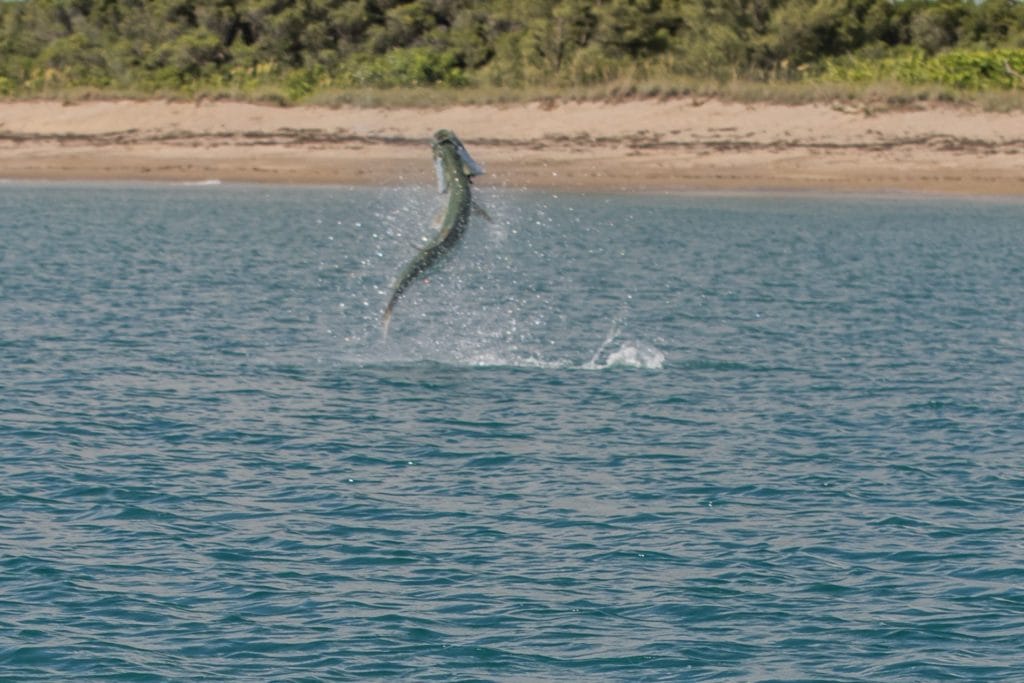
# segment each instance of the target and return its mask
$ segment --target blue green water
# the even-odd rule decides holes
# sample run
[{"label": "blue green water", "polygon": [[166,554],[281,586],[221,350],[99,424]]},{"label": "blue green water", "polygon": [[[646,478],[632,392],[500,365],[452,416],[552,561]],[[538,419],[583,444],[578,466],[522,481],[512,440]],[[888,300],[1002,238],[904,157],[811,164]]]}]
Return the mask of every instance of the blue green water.
[{"label": "blue green water", "polygon": [[0,192],[0,680],[563,680],[820,681],[1024,680],[1024,202],[921,197],[552,195],[484,189],[480,195],[494,222],[474,221],[459,253],[399,303],[387,343],[380,337],[379,318],[390,282],[428,230],[436,198],[430,190],[8,183]]}]

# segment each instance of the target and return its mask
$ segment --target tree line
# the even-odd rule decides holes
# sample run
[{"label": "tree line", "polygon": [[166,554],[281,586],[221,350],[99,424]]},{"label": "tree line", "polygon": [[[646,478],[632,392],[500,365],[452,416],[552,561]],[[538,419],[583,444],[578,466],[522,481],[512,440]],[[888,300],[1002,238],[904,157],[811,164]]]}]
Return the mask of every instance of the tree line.
[{"label": "tree line", "polygon": [[243,89],[258,83],[285,82],[293,100],[324,87],[381,87],[423,85],[522,87],[582,85],[669,76],[724,80],[738,78],[755,80],[875,77],[882,65],[926,65],[931,68],[953,54],[952,68],[982,73],[959,84],[965,87],[1020,87],[1024,76],[1024,4],[1019,0],[614,0],[23,0],[0,2],[0,93],[21,94],[78,86],[144,91],[187,90],[200,84]]}]

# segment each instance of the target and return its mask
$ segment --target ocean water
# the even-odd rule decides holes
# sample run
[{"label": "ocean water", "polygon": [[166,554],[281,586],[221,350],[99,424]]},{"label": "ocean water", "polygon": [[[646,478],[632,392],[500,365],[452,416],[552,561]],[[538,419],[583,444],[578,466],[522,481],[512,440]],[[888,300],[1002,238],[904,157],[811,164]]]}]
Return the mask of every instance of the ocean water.
[{"label": "ocean water", "polygon": [[391,280],[426,234],[438,199],[429,189],[6,183],[0,194],[0,680],[875,681],[1024,680],[1024,203],[1016,200],[798,195],[559,195],[482,188],[479,195],[493,222],[475,219],[459,252],[400,302],[386,342],[378,324]]}]

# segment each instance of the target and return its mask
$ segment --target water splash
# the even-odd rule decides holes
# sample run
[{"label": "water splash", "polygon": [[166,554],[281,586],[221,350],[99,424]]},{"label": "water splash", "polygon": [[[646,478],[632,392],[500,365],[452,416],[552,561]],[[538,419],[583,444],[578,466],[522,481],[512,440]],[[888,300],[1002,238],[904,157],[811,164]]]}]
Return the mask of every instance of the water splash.
[{"label": "water splash", "polygon": [[595,352],[588,363],[584,364],[584,369],[596,369],[598,367],[598,360],[604,351],[615,339],[619,333],[620,321],[618,316],[613,321],[610,329],[604,340]]},{"label": "water splash", "polygon": [[662,369],[666,356],[658,349],[652,345],[637,341],[629,341],[622,344],[618,350],[609,354],[603,366],[597,366],[606,368],[618,366],[657,370]]},{"label": "water splash", "polygon": [[[410,245],[432,233],[422,218],[432,212],[436,199],[431,192],[380,192],[372,217],[350,213],[336,222],[347,250],[343,255],[333,243],[328,249],[338,262],[339,278],[329,326],[342,344],[345,362],[378,364],[427,362],[466,367],[514,367],[538,369],[600,369],[610,367],[661,369],[665,357],[659,350],[622,332],[643,322],[625,323],[634,305],[631,280],[608,268],[582,266],[581,248],[604,249],[588,237],[590,225],[572,211],[555,212],[543,201],[524,201],[516,195],[480,193],[492,220],[474,222],[460,246],[459,253],[408,292],[403,300],[387,343],[381,344],[380,317],[393,275],[417,247]],[[594,350],[594,333],[607,325],[609,309],[617,312],[603,340]]]},{"label": "water splash", "polygon": [[665,359],[664,354],[651,344],[635,340],[629,340],[622,343],[618,349],[608,354],[602,363],[600,360],[603,353],[616,339],[619,335],[621,326],[621,314],[613,322],[611,327],[604,340],[587,363],[583,364],[582,368],[589,370],[604,369],[618,366],[623,367],[650,369],[662,369]]}]

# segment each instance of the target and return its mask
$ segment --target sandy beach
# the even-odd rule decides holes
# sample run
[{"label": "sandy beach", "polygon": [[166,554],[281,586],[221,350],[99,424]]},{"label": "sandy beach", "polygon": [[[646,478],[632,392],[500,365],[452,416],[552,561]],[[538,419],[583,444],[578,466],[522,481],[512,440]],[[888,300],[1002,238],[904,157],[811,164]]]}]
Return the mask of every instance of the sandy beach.
[{"label": "sandy beach", "polygon": [[851,105],[757,105],[684,98],[656,100],[411,109],[281,107],[229,102],[92,101],[70,104],[50,101],[0,102],[0,179],[153,180],[388,185],[433,182],[427,139],[435,129],[454,129],[488,171],[481,185],[574,190],[651,191],[732,190],[811,190],[845,192],[916,192],[1024,196],[1024,114],[987,112],[936,104],[874,113]]}]

